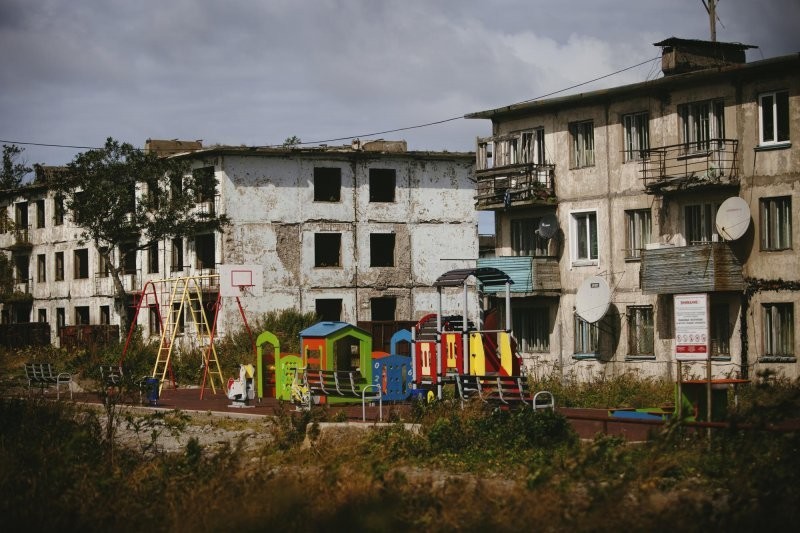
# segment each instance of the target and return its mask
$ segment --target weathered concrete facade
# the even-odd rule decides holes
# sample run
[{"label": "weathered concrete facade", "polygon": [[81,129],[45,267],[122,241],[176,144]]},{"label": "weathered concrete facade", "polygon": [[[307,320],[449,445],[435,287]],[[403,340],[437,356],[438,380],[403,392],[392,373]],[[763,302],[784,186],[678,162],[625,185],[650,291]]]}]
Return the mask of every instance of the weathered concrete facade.
[{"label": "weathered concrete facade", "polygon": [[[196,207],[227,215],[232,223],[223,232],[157,243],[156,248],[137,250],[123,279],[126,288],[135,298],[149,281],[196,274],[215,274],[220,264],[245,264],[263,267],[262,295],[241,298],[249,317],[286,308],[319,312],[326,318],[355,322],[361,320],[413,320],[438,309],[434,280],[448,270],[473,265],[478,253],[477,214],[473,206],[473,153],[406,152],[405,143],[380,141],[344,147],[263,149],[189,146],[192,151],[173,155],[180,147],[168,147],[171,155],[189,160],[192,168],[210,171],[216,180],[216,194]],[[43,177],[25,188],[5,192],[0,200],[9,221],[0,233],[0,244],[6,251],[13,270],[14,296],[2,304],[3,322],[50,321],[54,340],[61,325],[121,323],[114,306],[112,279],[104,273],[99,255],[91,244],[79,244],[80,232],[67,214],[57,221],[55,197]],[[242,326],[238,306],[223,301],[219,333]],[[144,308],[137,320],[146,336],[159,335],[153,316]],[[446,297],[445,307],[455,313],[461,306],[459,295]],[[210,285],[204,298],[214,300],[218,289]],[[161,295],[162,306],[169,295]]]},{"label": "weathered concrete facade", "polygon": [[[751,376],[766,366],[792,378],[800,375],[796,357],[800,350],[800,339],[796,334],[800,305],[799,232],[796,218],[800,177],[800,56],[795,55],[745,64],[733,63],[678,74],[643,83],[478,112],[467,116],[492,120],[492,136],[477,140],[477,207],[496,212],[496,257],[478,261],[502,269],[525,256],[558,262],[561,292],[524,289],[513,293],[514,330],[530,367],[538,372],[558,371],[581,378],[601,373],[617,374],[631,370],[672,378],[676,372],[673,297],[674,293],[708,292],[710,300],[711,355],[714,376]],[[612,292],[608,313],[593,326],[575,317],[576,295],[582,282],[592,275],[605,278]],[[717,208],[731,196],[740,196],[750,205],[750,228],[738,239],[724,243],[715,226]],[[540,238],[540,221],[554,215],[559,230],[548,240]],[[670,39],[670,53],[685,45],[708,47],[709,43]],[[702,271],[685,266],[704,252],[710,258]],[[662,273],[659,268],[666,253],[679,267]],[[703,365],[686,365],[692,375],[706,375]],[[531,270],[517,274],[515,281],[535,276]],[[647,277],[654,271],[665,276],[660,282]]]}]

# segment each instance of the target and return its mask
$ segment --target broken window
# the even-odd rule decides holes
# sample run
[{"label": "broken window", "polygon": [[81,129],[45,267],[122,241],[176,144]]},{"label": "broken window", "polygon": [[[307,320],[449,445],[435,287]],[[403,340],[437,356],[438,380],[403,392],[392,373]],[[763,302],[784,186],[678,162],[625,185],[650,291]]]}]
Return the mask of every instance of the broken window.
[{"label": "broken window", "polygon": [[120,246],[120,252],[122,260],[122,264],[121,265],[123,274],[136,274],[137,270],[137,248],[135,243],[126,243],[121,245]]},{"label": "broken window", "polygon": [[519,163],[532,163],[537,165],[541,165],[545,164],[545,147],[544,142],[545,140],[543,128],[537,128],[533,130],[521,132],[520,136]]},{"label": "broken window", "polygon": [[54,225],[58,226],[63,224],[64,220],[65,207],[64,206],[64,198],[60,195],[56,195],[54,199]]},{"label": "broken window", "polygon": [[75,325],[88,325],[90,322],[90,308],[87,306],[75,306]]},{"label": "broken window", "polygon": [[172,239],[171,248],[171,272],[178,272],[183,270],[183,241],[181,237],[177,237]]},{"label": "broken window", "polygon": [[194,183],[196,200],[198,203],[213,202],[216,195],[216,187],[217,183],[215,175],[215,170],[213,166],[194,169],[192,175]]},{"label": "broken window", "polygon": [[339,202],[341,193],[341,168],[336,168],[314,167],[314,202]]},{"label": "broken window", "polygon": [[374,233],[370,235],[370,267],[394,267],[395,233]]},{"label": "broken window", "polygon": [[341,233],[317,233],[315,236],[315,267],[336,267],[340,266]]},{"label": "broken window", "polygon": [[99,307],[100,315],[100,325],[110,325],[110,307],[107,305],[103,305]]},{"label": "broken window", "polygon": [[201,269],[213,269],[215,266],[215,234],[210,234],[196,235],[195,241],[196,268]]},{"label": "broken window", "polygon": [[36,201],[35,206],[36,204],[36,228],[45,228],[45,203],[44,198]]},{"label": "broken window", "polygon": [[759,96],[760,139],[759,140],[759,145],[770,145],[790,142],[789,127],[789,94],[787,90],[764,93]]},{"label": "broken window", "polygon": [[371,168],[369,171],[369,202],[395,202],[396,173],[396,169],[391,169]]},{"label": "broken window", "polygon": [[371,308],[371,321],[395,321],[396,303],[396,297],[379,297],[377,298],[371,298],[370,302]]},{"label": "broken window", "polygon": [[74,251],[74,271],[73,275],[74,279],[85,279],[89,277],[88,258],[88,249],[79,249]]},{"label": "broken window", "polygon": [[714,141],[723,139],[725,135],[724,120],[724,105],[723,100],[709,100],[678,105],[678,113],[680,118],[684,149],[687,152],[700,152],[718,148],[722,145]]},{"label": "broken window", "polygon": [[98,250],[98,266],[97,275],[100,277],[109,277],[111,270],[111,266],[107,257],[107,252],[108,248],[103,247]]},{"label": "broken window", "polygon": [[46,275],[46,254],[38,254],[37,257],[37,282],[47,282]]},{"label": "broken window", "polygon": [[654,356],[654,319],[652,306],[629,306],[627,309],[628,333],[628,354],[632,356]]},{"label": "broken window", "polygon": [[342,303],[342,299],[315,299],[315,311],[321,321],[341,321]]},{"label": "broken window", "polygon": [[28,229],[29,222],[28,213],[28,202],[19,202],[15,204],[15,223],[17,230],[23,230]]},{"label": "broken window", "polygon": [[16,283],[28,283],[30,275],[30,256],[23,254],[14,254],[14,260]]},{"label": "broken window", "polygon": [[55,281],[64,281],[64,252],[55,252]]},{"label": "broken window", "polygon": [[572,168],[579,168],[591,166],[595,165],[594,153],[593,120],[569,124],[569,129],[572,142]]},{"label": "broken window", "polygon": [[624,161],[636,161],[648,158],[649,142],[649,113],[645,112],[629,114],[623,116],[623,123],[625,136],[624,140],[625,144],[624,157]]},{"label": "broken window", "polygon": [[152,241],[147,248],[147,255],[148,273],[159,273],[159,256],[158,241]]}]

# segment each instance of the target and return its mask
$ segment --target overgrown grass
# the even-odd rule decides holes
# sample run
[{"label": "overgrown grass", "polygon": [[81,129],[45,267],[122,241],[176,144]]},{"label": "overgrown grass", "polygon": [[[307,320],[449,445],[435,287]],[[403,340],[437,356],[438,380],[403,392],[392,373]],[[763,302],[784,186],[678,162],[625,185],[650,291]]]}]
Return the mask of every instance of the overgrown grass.
[{"label": "overgrown grass", "polygon": [[[258,452],[245,452],[234,445],[213,453],[190,439],[182,453],[167,454],[156,445],[150,446],[152,432],[182,431],[187,419],[178,413],[140,419],[141,445],[128,449],[110,446],[101,413],[83,412],[68,402],[0,400],[0,512],[7,527],[35,530],[137,531],[244,530],[332,530],[383,531],[404,528],[450,530],[518,530],[522,528],[583,531],[630,530],[730,531],[779,530],[800,519],[800,435],[796,432],[724,430],[712,436],[673,424],[653,442],[630,446],[617,437],[600,437],[589,443],[579,443],[563,418],[551,413],[491,411],[472,403],[462,410],[457,402],[445,401],[416,406],[413,419],[422,427],[416,434],[398,424],[370,432],[318,433],[316,424],[331,415],[323,409],[300,413],[278,408],[269,430],[273,435]],[[753,388],[750,407],[780,397],[764,415],[764,426],[797,412],[800,384],[763,377]],[[310,448],[301,446],[306,433],[312,435]]]},{"label": "overgrown grass", "polygon": [[534,390],[550,390],[556,399],[557,405],[564,407],[598,408],[605,409],[619,407],[656,407],[674,402],[675,383],[659,378],[641,376],[634,372],[627,372],[613,376],[602,374],[596,375],[592,380],[579,380],[574,376],[562,376],[554,372],[549,375],[537,378],[534,382]]}]

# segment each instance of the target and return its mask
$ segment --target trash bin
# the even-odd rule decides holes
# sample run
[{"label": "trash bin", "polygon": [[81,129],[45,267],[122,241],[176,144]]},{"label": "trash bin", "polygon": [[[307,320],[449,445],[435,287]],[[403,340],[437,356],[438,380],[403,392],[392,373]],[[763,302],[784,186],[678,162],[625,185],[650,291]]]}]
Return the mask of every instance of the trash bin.
[{"label": "trash bin", "polygon": [[145,392],[147,401],[150,406],[154,406],[158,405],[160,382],[157,378],[150,377],[145,379],[144,384]]}]

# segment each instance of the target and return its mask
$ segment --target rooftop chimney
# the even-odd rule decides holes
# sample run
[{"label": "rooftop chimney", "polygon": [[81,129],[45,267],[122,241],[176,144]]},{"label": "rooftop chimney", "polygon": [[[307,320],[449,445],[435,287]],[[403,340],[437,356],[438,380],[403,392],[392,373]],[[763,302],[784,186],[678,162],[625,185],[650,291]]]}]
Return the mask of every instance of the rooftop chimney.
[{"label": "rooftop chimney", "polygon": [[712,68],[741,64],[746,63],[745,50],[757,47],[739,43],[728,43],[671,37],[671,38],[653,44],[662,48],[662,71],[664,75],[668,76]]}]

